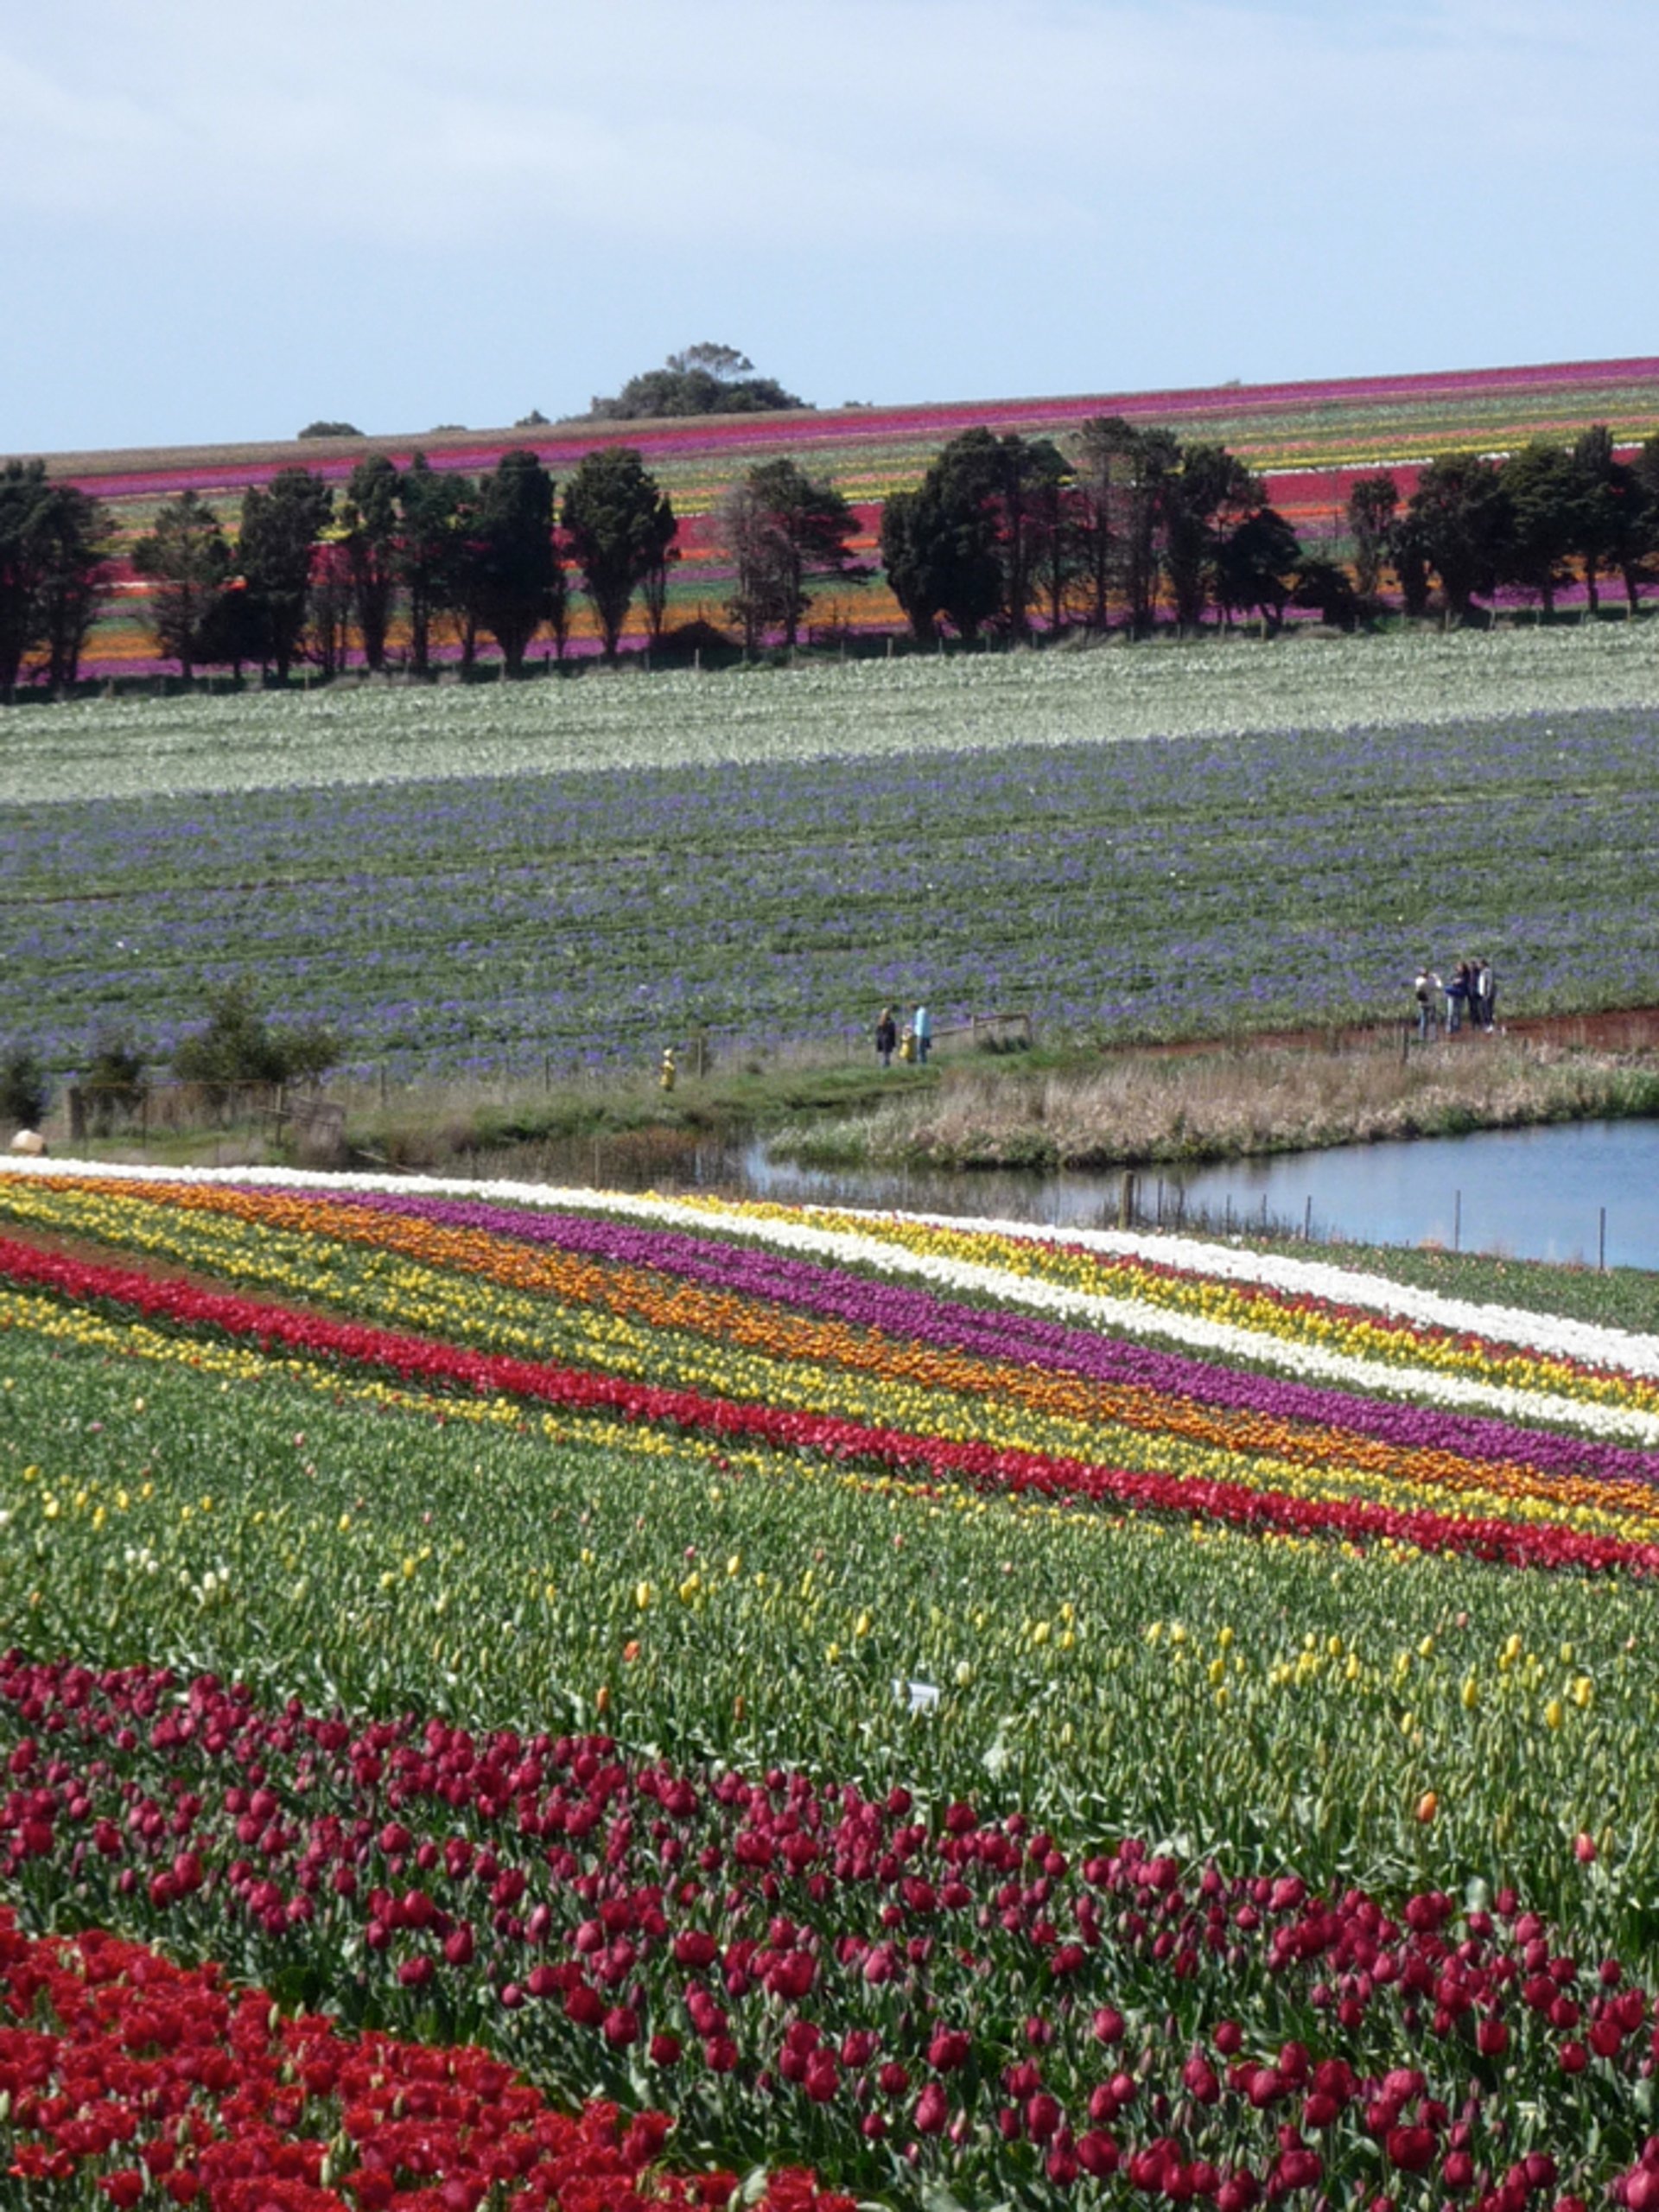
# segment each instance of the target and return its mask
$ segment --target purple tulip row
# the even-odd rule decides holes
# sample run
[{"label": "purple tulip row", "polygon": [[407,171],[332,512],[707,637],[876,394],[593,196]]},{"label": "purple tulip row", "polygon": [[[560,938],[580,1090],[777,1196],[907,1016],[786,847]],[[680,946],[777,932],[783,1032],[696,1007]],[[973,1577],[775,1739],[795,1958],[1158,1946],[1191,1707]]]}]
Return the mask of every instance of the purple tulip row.
[{"label": "purple tulip row", "polygon": [[1347,1431],[1401,1449],[1445,1452],[1479,1461],[1523,1464],[1551,1477],[1659,1483],[1659,1471],[1649,1453],[1551,1431],[1519,1427],[1494,1418],[1452,1413],[1233,1369],[1004,1308],[967,1304],[778,1253],[705,1236],[569,1211],[537,1213],[483,1203],[384,1192],[356,1192],[348,1203],[373,1211],[411,1215],[448,1227],[507,1236],[620,1265],[651,1269],[705,1287],[846,1322],[969,1357],[1043,1368],[1108,1385],[1136,1387],[1208,1407]]}]

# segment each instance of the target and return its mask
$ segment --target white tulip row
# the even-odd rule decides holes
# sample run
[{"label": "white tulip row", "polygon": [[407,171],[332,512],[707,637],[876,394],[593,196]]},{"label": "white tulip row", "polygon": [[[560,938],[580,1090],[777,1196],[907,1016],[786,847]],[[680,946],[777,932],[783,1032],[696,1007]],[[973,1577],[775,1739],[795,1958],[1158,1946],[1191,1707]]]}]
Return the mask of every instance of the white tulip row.
[{"label": "white tulip row", "polygon": [[1168,1342],[1314,1381],[1488,1414],[1523,1423],[1560,1426],[1643,1446],[1659,1445],[1659,1414],[1506,1387],[1426,1367],[1386,1363],[1128,1298],[1103,1296],[994,1266],[915,1250],[894,1240],[891,1228],[904,1220],[1133,1255],[1202,1274],[1315,1295],[1350,1306],[1477,1334],[1523,1350],[1646,1376],[1659,1373],[1659,1338],[1516,1309],[1459,1300],[1326,1264],[1184,1238],[1111,1231],[1074,1231],[933,1216],[869,1215],[868,1228],[844,1230],[804,1208],[785,1215],[710,1201],[446,1177],[340,1175],[290,1168],[180,1169],[67,1161],[3,1160],[0,1173],[245,1185],[340,1192],[352,1189],[391,1191],[562,1209],[594,1210],[640,1220],[713,1227],[750,1241],[983,1296],[1116,1333]]}]

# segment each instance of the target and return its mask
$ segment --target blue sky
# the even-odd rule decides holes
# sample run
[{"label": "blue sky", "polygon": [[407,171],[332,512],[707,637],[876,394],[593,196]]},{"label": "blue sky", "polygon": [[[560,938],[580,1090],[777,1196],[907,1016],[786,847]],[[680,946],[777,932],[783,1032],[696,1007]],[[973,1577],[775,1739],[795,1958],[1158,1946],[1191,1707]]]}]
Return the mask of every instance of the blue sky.
[{"label": "blue sky", "polygon": [[694,340],[726,341],[821,406],[1132,390],[1659,353],[1648,257],[1659,170],[1659,3],[1618,0],[1577,10],[1515,0],[285,0],[281,9],[175,0],[0,0],[0,454],[289,435],[320,415],[388,434],[570,413]]}]

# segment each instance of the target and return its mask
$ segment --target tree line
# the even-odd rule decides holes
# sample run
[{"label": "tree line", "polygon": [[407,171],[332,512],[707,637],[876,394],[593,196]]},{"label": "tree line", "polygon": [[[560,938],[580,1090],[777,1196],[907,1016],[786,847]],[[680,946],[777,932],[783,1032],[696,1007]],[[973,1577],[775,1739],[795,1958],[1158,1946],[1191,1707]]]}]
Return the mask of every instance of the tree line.
[{"label": "tree line", "polygon": [[[1408,496],[1385,470],[1355,479],[1328,543],[1308,548],[1268,499],[1264,480],[1224,446],[1106,416],[1086,422],[1065,442],[974,428],[944,447],[914,488],[889,495],[880,521],[880,563],[915,640],[1027,638],[1078,626],[1143,637],[1165,622],[1184,632],[1253,617],[1271,632],[1297,607],[1347,630],[1376,620],[1395,601],[1408,617],[1470,620],[1477,601],[1507,588],[1534,596],[1548,613],[1566,586],[1582,581],[1593,612],[1607,580],[1618,577],[1631,607],[1659,569],[1659,434],[1624,461],[1602,424],[1567,442],[1535,439],[1504,459],[1454,451],[1427,462]],[[653,648],[673,642],[667,621],[669,576],[680,552],[673,505],[633,447],[590,450],[559,488],[533,449],[511,449],[479,478],[376,454],[359,461],[341,492],[298,465],[244,493],[234,536],[194,489],[165,500],[131,552],[157,654],[181,671],[257,666],[284,681],[300,660],[333,676],[356,655],[372,672],[385,669],[395,628],[404,665],[426,673],[439,658],[472,667],[486,637],[513,675],[539,637],[563,658],[574,587],[588,599],[606,659],[613,661],[637,600]],[[48,480],[40,461],[0,469],[0,696],[27,676],[54,693],[70,686],[113,575],[108,512],[86,492]],[[858,586],[876,572],[855,557],[858,517],[836,485],[785,457],[755,463],[726,491],[712,520],[732,576],[723,612],[750,652],[773,639],[794,646],[823,581]],[[722,633],[696,623],[681,635],[717,640]]]},{"label": "tree line", "polygon": [[1534,440],[1504,460],[1455,451],[1426,463],[1408,498],[1386,470],[1356,479],[1335,528],[1350,556],[1302,544],[1290,522],[1268,502],[1264,480],[1220,443],[1179,441],[1166,429],[1101,416],[1081,424],[1067,451],[1052,441],[970,429],[944,448],[914,490],[891,494],[884,507],[880,551],[888,582],[918,640],[932,641],[942,625],[965,639],[988,629],[1014,639],[1073,624],[1147,635],[1161,619],[1191,632],[1216,613],[1224,624],[1249,614],[1275,631],[1295,607],[1349,630],[1383,613],[1390,584],[1404,614],[1419,619],[1430,612],[1436,586],[1447,620],[1468,621],[1476,600],[1508,587],[1536,597],[1548,613],[1563,588],[1581,578],[1594,612],[1605,577],[1619,575],[1632,607],[1659,563],[1659,434],[1648,439],[1630,462],[1618,459],[1607,426],[1588,428],[1570,444]]}]

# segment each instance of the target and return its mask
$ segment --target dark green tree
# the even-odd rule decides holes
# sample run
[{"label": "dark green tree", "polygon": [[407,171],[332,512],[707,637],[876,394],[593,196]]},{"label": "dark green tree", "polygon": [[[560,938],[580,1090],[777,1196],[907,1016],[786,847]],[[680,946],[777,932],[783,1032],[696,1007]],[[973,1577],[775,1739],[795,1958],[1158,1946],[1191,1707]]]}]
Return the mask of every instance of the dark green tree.
[{"label": "dark green tree", "polygon": [[42,461],[9,462],[0,473],[0,696],[10,699],[29,655],[39,655],[39,671],[54,695],[74,683],[84,645],[108,586],[105,515],[99,502],[75,486],[49,481]]},{"label": "dark green tree", "polygon": [[1364,607],[1373,610],[1380,601],[1384,570],[1390,559],[1401,500],[1396,480],[1386,471],[1357,479],[1351,486],[1346,504],[1346,521],[1352,548],[1354,591]]},{"label": "dark green tree", "polygon": [[1286,609],[1298,589],[1303,559],[1302,549],[1294,528],[1276,509],[1262,505],[1243,518],[1221,539],[1216,556],[1216,595],[1228,619],[1252,609],[1260,614],[1264,629],[1271,635],[1282,626]]},{"label": "dark green tree", "polygon": [[245,984],[232,983],[210,993],[208,1018],[204,1027],[182,1038],[174,1052],[172,1065],[181,1081],[199,1084],[220,1103],[238,1084],[273,1084],[320,1076],[337,1062],[343,1046],[336,1034],[322,1024],[296,1028],[274,1028]]},{"label": "dark green tree", "polygon": [[1297,564],[1292,605],[1316,612],[1329,626],[1348,632],[1355,630],[1366,607],[1360,600],[1347,566],[1329,557],[1305,554]]},{"label": "dark green tree", "polygon": [[585,454],[567,485],[562,510],[564,531],[599,625],[606,660],[613,662],[633,594],[656,573],[664,575],[677,525],[671,504],[632,447],[609,447]]},{"label": "dark green tree", "polygon": [[1182,632],[1200,627],[1216,588],[1220,550],[1231,531],[1264,502],[1262,481],[1225,446],[1211,442],[1198,442],[1181,448],[1179,466],[1161,477],[1160,505],[1163,535],[1163,556],[1178,626]]},{"label": "dark green tree", "polygon": [[203,666],[229,667],[238,682],[245,665],[269,659],[268,634],[259,609],[252,603],[241,578],[232,578],[209,601],[196,627],[196,658]]},{"label": "dark green tree", "polygon": [[251,603],[258,611],[277,677],[285,682],[300,649],[308,614],[314,554],[333,512],[333,493],[324,480],[306,469],[290,467],[276,473],[264,490],[252,486],[243,495],[237,562]]},{"label": "dark green tree", "polygon": [[1073,512],[1078,577],[1082,582],[1085,620],[1090,629],[1103,632],[1109,626],[1113,601],[1126,592],[1128,551],[1134,527],[1141,434],[1122,416],[1090,417],[1079,427],[1072,462],[1077,493]]},{"label": "dark green tree", "polygon": [[757,464],[724,496],[718,513],[721,541],[733,563],[734,588],[728,610],[742,628],[746,650],[753,652],[765,632],[776,628],[790,647],[796,643],[801,621],[812,603],[806,585],[810,579],[826,575],[861,584],[870,573],[855,559],[850,543],[858,528],[857,517],[843,495],[829,481],[810,477],[792,461],[785,459]]},{"label": "dark green tree", "polygon": [[402,482],[395,465],[384,454],[373,454],[357,464],[349,480],[339,515],[340,538],[350,572],[351,592],[365,662],[372,672],[385,668],[386,645],[398,575],[399,494]]},{"label": "dark green tree", "polygon": [[988,503],[964,494],[965,486],[950,480],[936,460],[918,487],[890,494],[884,505],[880,536],[881,559],[889,584],[918,642],[931,642],[940,617],[963,639],[973,640],[1001,604],[1001,572],[997,556],[995,523]]},{"label": "dark green tree", "polygon": [[1599,578],[1608,571],[1617,572],[1624,582],[1630,611],[1634,613],[1651,556],[1659,549],[1659,456],[1651,487],[1645,484],[1640,465],[1618,460],[1609,427],[1594,424],[1580,435],[1572,451],[1580,478],[1582,532],[1578,550],[1592,614],[1599,609]]},{"label": "dark green tree", "polygon": [[201,656],[199,646],[200,630],[230,575],[230,553],[218,518],[194,490],[188,488],[159,507],[152,530],[135,543],[131,557],[134,571],[151,583],[147,615],[160,657],[175,660],[188,680]]},{"label": "dark green tree", "polygon": [[1409,619],[1417,620],[1427,615],[1431,596],[1431,565],[1428,554],[1428,536],[1424,522],[1408,504],[1405,512],[1396,518],[1389,536],[1389,559],[1400,588],[1402,613]]},{"label": "dark green tree", "polygon": [[1029,536],[1032,586],[1048,634],[1056,636],[1065,629],[1073,591],[1085,575],[1084,517],[1078,491],[1070,467],[1052,444],[1047,451],[1062,462],[1059,469],[1044,469],[1032,491],[1029,504]]},{"label": "dark green tree", "polygon": [[914,493],[889,498],[883,519],[881,553],[890,584],[918,639],[929,638],[942,614],[961,637],[971,639],[993,619],[1007,635],[1027,635],[1033,603],[1041,590],[1057,619],[1077,560],[1069,498],[1071,468],[1052,441],[997,435],[982,426],[963,432],[941,450]]},{"label": "dark green tree", "polygon": [[1522,446],[1502,465],[1500,481],[1508,512],[1508,526],[1498,556],[1502,578],[1540,596],[1546,616],[1553,614],[1556,593],[1571,580],[1571,557],[1583,547],[1586,535],[1586,482],[1584,474],[1567,447],[1547,439],[1535,439]]},{"label": "dark green tree", "polygon": [[423,452],[415,452],[398,486],[399,532],[396,572],[408,598],[410,665],[421,674],[429,671],[433,623],[457,604],[466,542],[461,527],[461,508],[475,496],[471,480],[454,473],[434,471]]},{"label": "dark green tree", "polygon": [[1453,452],[1426,463],[1408,505],[1408,518],[1414,524],[1423,560],[1440,579],[1448,622],[1467,621],[1474,596],[1491,594],[1499,580],[1510,528],[1508,505],[1498,464],[1471,452]]},{"label": "dark green tree", "polygon": [[101,503],[76,486],[52,486],[39,518],[37,530],[39,631],[46,683],[56,696],[77,682],[81,655],[110,586],[107,518]]},{"label": "dark green tree", "polygon": [[38,1128],[45,1117],[50,1102],[51,1086],[45,1067],[33,1046],[24,1042],[12,1042],[0,1052],[0,1120],[21,1128]]},{"label": "dark green tree", "polygon": [[482,480],[473,540],[474,554],[464,590],[481,626],[495,639],[510,675],[521,673],[529,645],[543,626],[553,624],[565,603],[565,577],[555,537],[555,484],[534,451],[519,448],[503,454],[493,474]]},{"label": "dark green tree", "polygon": [[36,642],[38,634],[38,577],[35,538],[39,512],[47,490],[44,461],[11,460],[0,471],[0,695],[10,700],[27,654]]},{"label": "dark green tree", "polygon": [[615,397],[593,399],[589,413],[599,419],[622,420],[802,409],[807,404],[771,378],[754,374],[753,363],[738,350],[721,344],[702,343],[670,356],[664,366],[630,378]]}]

